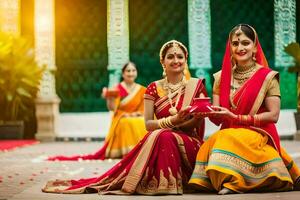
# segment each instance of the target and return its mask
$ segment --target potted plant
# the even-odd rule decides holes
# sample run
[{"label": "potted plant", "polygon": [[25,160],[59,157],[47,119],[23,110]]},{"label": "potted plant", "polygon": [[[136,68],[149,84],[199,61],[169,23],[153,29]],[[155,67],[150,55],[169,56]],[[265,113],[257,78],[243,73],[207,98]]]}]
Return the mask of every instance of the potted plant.
[{"label": "potted plant", "polygon": [[300,47],[299,43],[295,42],[293,42],[291,43],[284,48],[285,52],[294,58],[294,60],[295,66],[289,68],[288,72],[296,73],[297,75],[297,111],[298,112],[294,113],[296,123],[297,133],[295,134],[295,138],[296,140],[300,140]]},{"label": "potted plant", "polygon": [[23,138],[23,128],[24,120],[28,119],[29,109],[32,109],[32,103],[35,99],[37,94],[44,69],[43,67],[39,67],[35,61],[34,50],[28,41],[24,38],[0,33],[0,111],[0,139],[4,139]]}]

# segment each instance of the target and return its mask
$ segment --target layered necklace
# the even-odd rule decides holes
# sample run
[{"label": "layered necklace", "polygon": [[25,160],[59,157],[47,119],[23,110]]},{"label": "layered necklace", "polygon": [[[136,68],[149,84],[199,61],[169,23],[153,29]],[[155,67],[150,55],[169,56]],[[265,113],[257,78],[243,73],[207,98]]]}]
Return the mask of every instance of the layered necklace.
[{"label": "layered necklace", "polygon": [[[229,99],[230,99],[230,102],[234,110],[235,108],[236,110],[236,106],[233,102],[233,97],[237,89],[239,89],[253,74],[257,68],[255,63],[254,61],[251,65],[245,66],[235,66],[234,70],[233,71],[233,75],[232,82],[231,86],[232,92]],[[237,84],[236,86],[235,82],[236,80]]]},{"label": "layered necklace", "polygon": [[[175,84],[172,84],[168,82],[167,77],[164,80],[163,84],[163,88],[168,91],[168,100],[171,107],[170,106],[169,113],[172,115],[176,115],[178,112],[177,108],[181,94],[182,94],[182,90],[184,86],[185,86],[187,81],[186,80],[184,76],[181,81]],[[172,94],[177,97],[176,98],[175,105],[173,105],[172,98]]]},{"label": "layered necklace", "polygon": [[251,77],[256,68],[256,64],[254,61],[251,65],[245,66],[236,66],[236,67],[233,72],[233,79],[236,80],[239,85],[241,85],[247,80]]}]

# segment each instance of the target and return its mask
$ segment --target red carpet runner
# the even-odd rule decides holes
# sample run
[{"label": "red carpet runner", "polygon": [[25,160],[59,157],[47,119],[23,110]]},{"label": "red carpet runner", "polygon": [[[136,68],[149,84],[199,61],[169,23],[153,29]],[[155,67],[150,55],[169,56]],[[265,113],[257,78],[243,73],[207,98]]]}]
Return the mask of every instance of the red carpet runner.
[{"label": "red carpet runner", "polygon": [[0,140],[0,151],[4,151],[11,150],[18,147],[26,146],[35,144],[39,142],[40,141],[32,140]]}]

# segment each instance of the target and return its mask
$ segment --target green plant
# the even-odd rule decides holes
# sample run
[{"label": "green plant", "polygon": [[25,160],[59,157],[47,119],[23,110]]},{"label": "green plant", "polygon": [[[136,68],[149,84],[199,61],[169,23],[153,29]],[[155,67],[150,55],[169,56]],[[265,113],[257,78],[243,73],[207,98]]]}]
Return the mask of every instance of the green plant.
[{"label": "green plant", "polygon": [[298,97],[297,106],[297,110],[299,114],[300,112],[300,47],[299,43],[295,42],[293,42],[291,43],[284,48],[285,52],[294,58],[294,61],[295,65],[291,67],[288,68],[288,71],[294,73],[296,73],[298,78],[297,87],[297,99]]},{"label": "green plant", "polygon": [[39,67],[35,61],[34,50],[28,41],[24,38],[0,33],[0,111],[0,120],[6,121],[13,120],[26,120],[27,116],[26,113],[30,113],[28,109],[32,109],[32,105],[39,89],[40,82],[44,71],[44,67]]},{"label": "green plant", "polygon": [[284,48],[285,52],[294,58],[295,66],[289,68],[289,71],[292,72],[299,72],[300,68],[300,47],[299,43],[295,42],[293,42],[289,44]]}]

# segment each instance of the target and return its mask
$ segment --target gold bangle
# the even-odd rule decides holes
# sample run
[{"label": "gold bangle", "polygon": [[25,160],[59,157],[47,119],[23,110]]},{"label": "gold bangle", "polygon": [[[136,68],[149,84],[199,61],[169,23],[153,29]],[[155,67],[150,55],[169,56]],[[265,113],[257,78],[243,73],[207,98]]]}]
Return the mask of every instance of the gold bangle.
[{"label": "gold bangle", "polygon": [[162,123],[162,127],[164,128],[168,128],[166,120],[166,118],[163,118]]},{"label": "gold bangle", "polygon": [[169,126],[167,127],[171,129],[175,127],[172,123],[171,121],[171,117],[170,116],[166,118],[166,125]]},{"label": "gold bangle", "polygon": [[163,118],[162,118],[158,120],[158,124],[159,128],[163,129],[161,128],[163,128],[162,124]]}]

